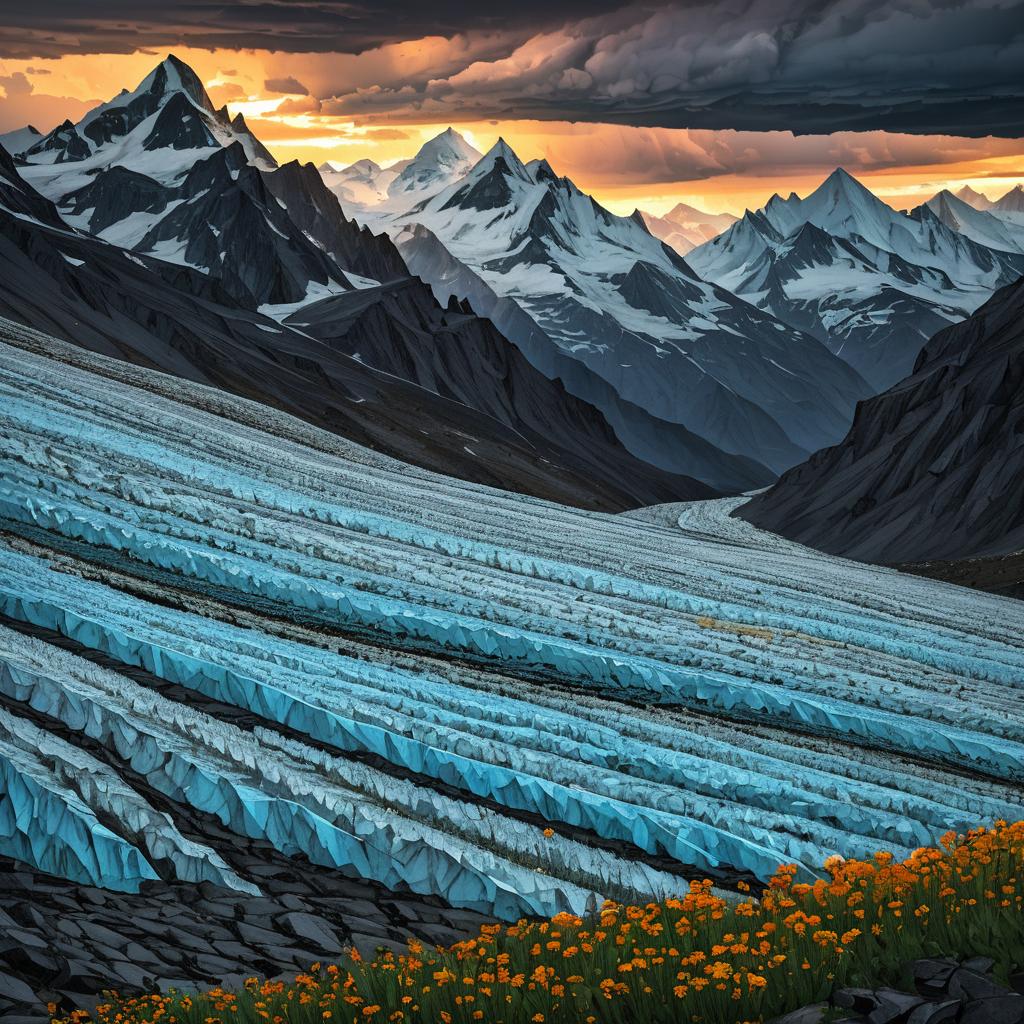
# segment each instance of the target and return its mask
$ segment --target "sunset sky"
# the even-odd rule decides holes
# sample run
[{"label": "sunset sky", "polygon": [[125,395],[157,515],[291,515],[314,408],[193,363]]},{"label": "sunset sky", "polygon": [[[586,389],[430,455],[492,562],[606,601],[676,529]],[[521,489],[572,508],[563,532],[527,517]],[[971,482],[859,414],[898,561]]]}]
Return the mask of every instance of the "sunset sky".
[{"label": "sunset sky", "polygon": [[[503,135],[524,159],[542,156],[618,213],[638,207],[661,213],[680,199],[714,211],[761,206],[774,191],[805,193],[841,164],[896,207],[911,206],[942,188],[970,185],[994,198],[1023,180],[1024,7],[1017,3],[844,0],[785,5],[786,19],[770,0],[715,4],[522,3],[489,19],[482,6],[442,1],[426,22],[418,7],[400,2],[365,6],[296,0],[258,0],[225,8],[208,0],[141,5],[47,0],[31,9],[0,14],[0,132],[32,123],[43,132],[136,84],[170,50],[194,67],[215,102],[243,112],[252,129],[278,158],[346,163],[369,156],[381,164],[412,155],[421,143],[451,124],[482,150]],[[908,32],[917,42],[902,53]]]}]

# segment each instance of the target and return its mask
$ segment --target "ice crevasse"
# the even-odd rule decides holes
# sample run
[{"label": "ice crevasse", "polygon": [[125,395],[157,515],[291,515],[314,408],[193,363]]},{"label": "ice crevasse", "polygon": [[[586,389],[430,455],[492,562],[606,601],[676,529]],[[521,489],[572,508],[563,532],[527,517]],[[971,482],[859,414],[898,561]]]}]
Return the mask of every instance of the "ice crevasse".
[{"label": "ice crevasse", "polygon": [[[677,527],[569,509],[411,469],[267,410],[256,427],[248,404],[184,384],[72,350],[43,336],[8,328],[0,355],[0,611],[9,627],[0,637],[0,766],[7,815],[0,825],[0,852],[78,880],[131,889],[163,864],[183,880],[245,886],[216,854],[156,820],[135,784],[142,777],[166,798],[295,857],[504,917],[582,909],[603,895],[667,894],[693,872],[734,870],[765,878],[782,862],[796,862],[808,877],[830,852],[862,857],[881,847],[900,854],[985,818],[1024,816],[1024,625],[1011,602],[770,541],[728,517],[729,503],[709,503]],[[46,768],[12,737],[21,707],[61,755]],[[75,787],[76,744],[103,752],[104,787]],[[252,724],[233,759],[217,707],[236,707]],[[32,647],[59,633],[78,651],[51,665]],[[103,683],[89,659],[102,656],[117,684]],[[169,686],[176,696],[156,711],[154,688]]]}]

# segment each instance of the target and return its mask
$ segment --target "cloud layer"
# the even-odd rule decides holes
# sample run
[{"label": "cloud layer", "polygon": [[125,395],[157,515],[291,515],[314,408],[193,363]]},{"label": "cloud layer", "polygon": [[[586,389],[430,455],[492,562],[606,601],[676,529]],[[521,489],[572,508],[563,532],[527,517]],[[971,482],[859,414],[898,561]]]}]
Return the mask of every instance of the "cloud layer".
[{"label": "cloud layer", "polygon": [[0,55],[33,58],[67,52],[120,52],[140,45],[263,48],[276,51],[271,85],[300,84],[328,113],[379,121],[410,122],[507,118],[595,121],[639,126],[828,132],[840,129],[1015,137],[1024,135],[1024,5],[1018,0],[739,0],[621,5],[613,0],[521,0],[501,6],[461,0],[392,0],[383,4],[270,0],[225,5],[218,0],[168,0],[157,7],[123,1],[47,0],[37,5],[8,5],[0,15]]}]

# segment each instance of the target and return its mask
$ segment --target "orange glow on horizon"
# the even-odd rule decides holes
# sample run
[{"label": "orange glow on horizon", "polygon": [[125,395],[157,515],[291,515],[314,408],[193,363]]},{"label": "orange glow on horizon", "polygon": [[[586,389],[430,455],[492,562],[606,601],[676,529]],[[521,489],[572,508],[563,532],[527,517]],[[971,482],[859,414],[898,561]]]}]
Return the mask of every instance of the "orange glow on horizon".
[{"label": "orange glow on horizon", "polygon": [[[885,201],[899,209],[917,205],[943,187],[955,190],[966,184],[994,199],[1024,180],[1024,140],[930,138],[869,133],[840,140],[803,159],[792,154],[812,149],[807,137],[796,139],[786,133],[694,132],[627,128],[611,125],[511,120],[455,122],[451,125],[483,152],[502,135],[524,160],[543,157],[614,212],[627,214],[637,207],[659,215],[681,201],[714,212],[761,207],[774,192],[807,194],[840,162]],[[242,112],[254,132],[279,161],[299,160],[344,165],[367,157],[383,165],[412,156],[423,143],[449,126],[447,122],[418,122],[382,114],[372,119],[323,112],[320,102],[306,95],[271,93],[266,80],[296,75],[302,79],[305,57],[265,51],[200,50],[174,46],[173,51],[196,70],[216,105],[226,103],[232,114]],[[75,122],[92,106],[136,85],[165,54],[138,51],[134,53],[0,61],[0,76],[22,76],[0,103],[0,132],[32,123],[45,132],[67,117]],[[394,75],[404,59],[429,68],[448,41],[416,40],[365,56],[370,66],[361,66],[354,86],[364,88],[375,67]],[[670,168],[692,162],[690,173],[672,178]],[[340,66],[354,66],[358,58],[337,54]],[[729,161],[736,158],[743,166],[734,170]]]}]

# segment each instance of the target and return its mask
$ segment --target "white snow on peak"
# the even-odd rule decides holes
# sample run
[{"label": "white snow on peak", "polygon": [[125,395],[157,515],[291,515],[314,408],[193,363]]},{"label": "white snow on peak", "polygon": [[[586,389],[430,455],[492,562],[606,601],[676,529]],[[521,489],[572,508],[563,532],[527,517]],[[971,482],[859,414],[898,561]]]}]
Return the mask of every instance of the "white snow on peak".
[{"label": "white snow on peak", "polygon": [[42,133],[32,125],[27,125],[22,128],[17,129],[0,134],[0,144],[10,155],[15,156],[25,151],[43,138]]},{"label": "white snow on peak", "polygon": [[[505,320],[512,306],[523,312],[559,357],[581,362],[623,398],[655,416],[688,426],[730,452],[740,449],[731,429],[714,424],[681,395],[727,394],[747,411],[771,390],[783,418],[791,420],[789,404],[798,390],[781,378],[793,379],[765,359],[769,374],[751,386],[749,351],[771,356],[790,373],[802,372],[801,385],[822,392],[852,386],[856,376],[805,335],[783,325],[780,331],[772,318],[699,279],[679,256],[635,218],[614,215],[540,159],[525,164],[506,141],[500,138],[464,177],[404,212],[370,211],[364,215],[376,230],[384,229],[407,244],[415,244],[415,227],[421,225],[497,299],[496,321],[518,344],[531,345],[520,332],[525,318]],[[815,384],[796,365],[806,354],[808,366],[820,359]],[[782,448],[792,443],[775,423],[770,425]],[[846,400],[830,394],[829,415]],[[446,274],[443,266],[416,272]]]},{"label": "white snow on peak", "polygon": [[994,205],[992,200],[983,194],[975,190],[968,185],[964,185],[961,189],[954,193],[955,197],[977,210],[987,211]]},{"label": "white snow on peak", "polygon": [[385,202],[388,197],[387,188],[399,173],[399,169],[382,167],[372,160],[364,159],[338,169],[329,161],[322,164],[318,169],[326,186],[333,191],[344,205],[358,207],[375,206]]},{"label": "white snow on peak", "polygon": [[894,233],[906,232],[901,216],[878,198],[844,169],[838,168],[813,192],[803,200],[793,194],[786,201],[774,195],[763,211],[768,220],[785,236],[802,224],[811,223],[839,237],[848,238],[859,237],[881,248],[891,248]]},{"label": "white snow on peak", "polygon": [[980,209],[946,190],[942,190],[925,204],[944,224],[961,234],[984,246],[1003,252],[1024,253],[1024,226],[999,217],[996,213]]},{"label": "white snow on peak", "polygon": [[435,192],[463,176],[482,156],[466,139],[450,127],[437,136],[423,144],[416,155],[397,175],[387,187],[388,197],[393,198],[412,196],[418,199]]},{"label": "white snow on peak", "polygon": [[[216,145],[226,147],[241,142],[250,162],[264,169],[270,169],[275,165],[256,149],[258,145],[242,120],[236,119],[237,128],[219,119],[198,77],[189,67],[171,54],[159,63],[132,91],[124,90],[110,100],[92,109],[75,125],[59,129],[64,137],[77,134],[76,146],[89,154],[80,159],[65,158],[56,164],[56,150],[44,150],[26,155],[28,164],[21,168],[22,175],[42,193],[55,201],[93,181],[97,173],[115,165],[139,172],[167,185],[172,185],[198,161],[210,154],[210,144],[180,150],[167,145],[148,149],[146,145],[164,107],[176,96],[183,96]],[[85,130],[105,113],[123,108],[151,93],[156,98],[153,111],[123,135],[114,135],[109,140],[98,142]]]},{"label": "white snow on peak", "polygon": [[968,315],[998,287],[1018,277],[1024,268],[1024,234],[1021,227],[974,207],[946,191],[908,214],[893,210],[847,172],[839,168],[807,197],[774,195],[760,211],[747,211],[742,219],[720,235],[696,248],[687,257],[698,273],[787,321],[810,330],[870,378],[877,388],[891,385],[913,364],[915,338],[919,343],[948,322]]},{"label": "white snow on peak", "polygon": [[321,164],[318,169],[325,183],[344,205],[355,211],[370,210],[375,214],[404,212],[462,177],[477,163],[481,155],[465,138],[451,127],[422,145],[414,157],[383,167],[372,160],[363,159],[344,167],[337,167],[331,160]]},{"label": "white snow on peak", "polygon": [[697,246],[716,236],[736,222],[739,218],[729,213],[709,213],[684,203],[679,203],[662,217],[640,210],[636,211],[650,232],[684,256]]}]

